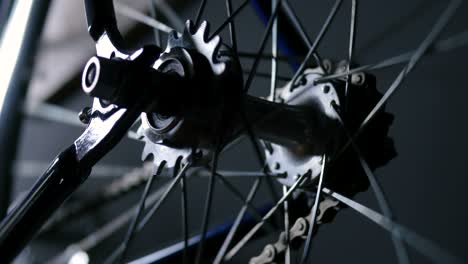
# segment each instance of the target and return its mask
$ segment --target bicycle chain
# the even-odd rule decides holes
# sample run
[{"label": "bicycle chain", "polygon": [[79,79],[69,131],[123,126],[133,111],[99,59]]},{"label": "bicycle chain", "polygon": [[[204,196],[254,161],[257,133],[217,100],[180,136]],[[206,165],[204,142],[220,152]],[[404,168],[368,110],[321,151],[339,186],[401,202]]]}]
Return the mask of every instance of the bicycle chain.
[{"label": "bicycle chain", "polygon": [[153,173],[153,166],[152,162],[145,162],[142,166],[134,169],[125,174],[114,181],[110,185],[106,186],[96,193],[99,194],[82,201],[77,202],[66,206],[57,212],[54,217],[47,222],[41,231],[41,233],[45,233],[54,229],[67,221],[85,213],[96,209],[108,203],[118,199],[121,197],[143,185]]},{"label": "bicycle chain", "polygon": [[[274,243],[266,245],[261,253],[257,256],[250,259],[249,264],[265,264],[281,262],[280,256],[284,256],[286,249],[292,244],[296,244],[306,239],[309,231],[312,209],[310,214],[304,217],[297,218],[293,226],[289,230],[289,239],[285,231],[281,232],[277,241]],[[317,226],[329,221],[326,220],[326,215],[332,210],[336,211],[340,209],[338,206],[339,202],[329,197],[325,197],[319,204],[319,209],[318,209],[315,223]]]}]

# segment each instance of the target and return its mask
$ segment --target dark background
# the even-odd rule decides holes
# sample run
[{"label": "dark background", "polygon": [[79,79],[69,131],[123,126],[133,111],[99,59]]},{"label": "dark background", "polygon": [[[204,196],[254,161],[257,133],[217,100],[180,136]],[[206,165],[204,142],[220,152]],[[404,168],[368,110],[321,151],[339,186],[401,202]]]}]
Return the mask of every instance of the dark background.
[{"label": "dark background", "polygon": [[[434,241],[455,255],[468,260],[467,242],[468,216],[466,212],[467,159],[465,154],[468,146],[468,135],[466,100],[468,89],[466,82],[466,63],[468,48],[462,47],[450,52],[424,57],[390,101],[387,108],[396,117],[390,131],[399,155],[386,166],[376,171],[396,217],[401,224]],[[372,63],[416,48],[429,32],[448,1],[421,1],[359,1],[356,46],[357,62],[361,64]],[[385,231],[351,210],[347,209],[341,211],[333,223],[322,228],[313,242],[312,263],[395,263],[396,259],[389,234]],[[18,160],[49,161],[80,134],[81,129],[28,118],[25,123]],[[130,253],[132,257],[141,256],[180,239],[179,220],[179,198],[176,191],[152,223],[138,236]],[[106,222],[108,217],[120,212],[139,199],[136,194],[124,201],[92,216],[77,220],[79,229],[56,235],[53,239],[39,241],[33,251],[33,256],[48,255],[52,250],[63,249],[65,241],[74,241],[85,233]],[[350,1],[345,1],[334,22],[318,50],[322,57],[337,60],[345,58],[347,53],[350,9]],[[312,39],[318,32],[334,1],[291,1]],[[236,22],[240,50],[255,52],[264,28],[252,8],[248,7]],[[139,166],[142,144],[125,139],[100,163],[110,165]],[[216,188],[212,225],[232,219],[240,205],[219,183]],[[225,155],[221,162],[221,169],[253,170],[258,168],[249,144],[243,144]],[[191,228],[193,235],[198,232],[207,184],[207,180],[193,179],[189,184]],[[457,33],[467,30],[468,3],[464,3],[439,39],[444,39]],[[209,1],[204,17],[215,27],[225,19],[224,1]],[[400,65],[389,69],[375,71],[379,91],[385,91],[401,69]],[[65,107],[78,111],[84,106],[91,104],[91,99],[84,96],[77,85],[75,93],[61,102]],[[254,244],[253,249],[244,251],[235,262],[244,263],[254,254],[258,254],[263,246],[276,240],[277,234]],[[90,180],[79,190],[78,197],[92,193],[100,185],[106,184],[107,180],[95,179],[91,175]],[[357,201],[379,210],[371,190],[356,196]],[[269,81],[258,79],[253,84],[252,94],[266,95],[269,88]],[[116,245],[117,238],[93,252],[100,256],[109,254]],[[180,13],[183,19],[193,19],[198,5],[192,3]],[[24,190],[33,183],[33,179],[16,179],[17,191]],[[234,183],[246,193],[252,180],[236,179]],[[416,264],[429,262],[411,249],[411,254]],[[282,75],[291,76],[293,71],[285,64],[280,70]],[[257,201],[259,205],[270,198],[264,189]],[[260,66],[261,71],[268,72],[270,63],[266,62]],[[251,60],[243,60],[244,69],[250,69]]]}]

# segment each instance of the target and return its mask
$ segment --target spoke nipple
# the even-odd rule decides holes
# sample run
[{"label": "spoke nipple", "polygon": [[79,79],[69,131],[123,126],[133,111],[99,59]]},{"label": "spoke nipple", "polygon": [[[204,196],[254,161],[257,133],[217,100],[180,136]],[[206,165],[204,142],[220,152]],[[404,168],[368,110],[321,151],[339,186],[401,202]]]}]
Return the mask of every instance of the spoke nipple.
[{"label": "spoke nipple", "polygon": [[79,120],[84,124],[89,124],[91,117],[91,111],[92,111],[91,107],[85,107],[80,111],[79,116]]},{"label": "spoke nipple", "polygon": [[322,63],[325,71],[327,72],[331,72],[332,68],[332,64],[330,60],[326,59],[322,61]]},{"label": "spoke nipple", "polygon": [[351,83],[354,85],[360,86],[364,84],[365,80],[364,72],[363,74],[362,72],[360,73],[352,74],[351,77]]}]

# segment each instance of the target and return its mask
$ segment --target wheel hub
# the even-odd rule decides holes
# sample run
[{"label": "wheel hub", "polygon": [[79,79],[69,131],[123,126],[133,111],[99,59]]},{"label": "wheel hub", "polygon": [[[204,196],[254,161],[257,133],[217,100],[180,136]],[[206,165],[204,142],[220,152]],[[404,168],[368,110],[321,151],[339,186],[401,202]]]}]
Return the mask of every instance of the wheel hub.
[{"label": "wheel hub", "polygon": [[[340,106],[340,100],[337,92],[333,84],[327,83],[315,84],[315,80],[324,75],[320,68],[315,68],[306,70],[301,77],[300,86],[293,86],[292,81],[279,90],[276,100],[281,102],[285,102],[289,105],[301,106],[305,109],[313,107],[315,111],[319,111],[324,118],[313,118],[304,121],[317,123],[314,130],[306,128],[304,132],[306,136],[302,142],[298,142],[294,147],[270,143],[268,148],[265,149],[266,161],[272,173],[284,175],[278,179],[283,184],[289,186],[293,185],[299,177],[305,174],[309,174],[309,181],[313,180],[319,175],[323,161],[323,154],[333,154],[339,145],[341,136],[338,129],[339,124],[337,114],[333,108],[332,104]],[[328,120],[323,123],[322,120]]]}]

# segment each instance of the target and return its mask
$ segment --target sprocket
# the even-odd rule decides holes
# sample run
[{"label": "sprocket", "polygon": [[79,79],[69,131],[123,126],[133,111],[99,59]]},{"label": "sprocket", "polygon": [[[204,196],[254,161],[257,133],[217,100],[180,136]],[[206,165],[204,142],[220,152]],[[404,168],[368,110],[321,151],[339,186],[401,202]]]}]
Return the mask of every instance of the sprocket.
[{"label": "sprocket", "polygon": [[[173,169],[177,164],[189,162],[190,155],[197,154],[197,162],[206,163],[211,159],[221,127],[225,118],[226,108],[233,103],[226,102],[227,98],[235,98],[235,90],[242,86],[242,75],[236,75],[240,70],[240,65],[229,52],[229,48],[223,45],[218,34],[209,38],[209,25],[205,20],[197,27],[193,25],[191,21],[187,21],[182,33],[172,31],[169,35],[166,49],[155,62],[153,67],[159,71],[176,74],[188,80],[185,89],[192,101],[179,104],[186,108],[180,110],[177,114],[168,116],[162,113],[141,113],[141,125],[138,130],[140,137],[145,144],[142,155],[142,159],[152,158],[156,171],[163,163],[166,169]],[[228,83],[233,85],[219,85]]]}]

